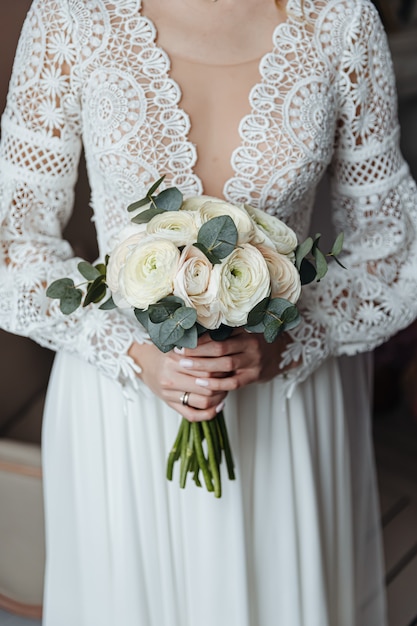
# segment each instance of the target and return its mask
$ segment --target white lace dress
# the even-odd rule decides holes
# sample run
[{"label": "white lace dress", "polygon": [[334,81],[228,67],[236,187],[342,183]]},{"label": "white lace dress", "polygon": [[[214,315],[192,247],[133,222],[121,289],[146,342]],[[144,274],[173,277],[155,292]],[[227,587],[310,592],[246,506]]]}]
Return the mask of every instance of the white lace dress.
[{"label": "white lace dress", "polygon": [[417,199],[415,186],[399,152],[394,80],[386,40],[376,13],[369,0],[306,0],[303,14],[298,0],[289,0],[287,22],[276,27],[269,53],[260,61],[260,79],[250,93],[251,113],[243,118],[239,128],[241,143],[232,156],[233,175],[224,185],[224,196],[231,201],[249,202],[287,221],[303,239],[308,233],[316,186],[330,165],[335,226],[345,232],[347,272],[333,266],[325,280],[304,290],[302,323],[293,333],[294,342],[283,359],[303,358],[301,367],[264,385],[252,385],[227,397],[226,415],[237,467],[237,481],[225,481],[220,501],[191,484],[184,490],[164,479],[166,455],[175,435],[179,417],[139,383],[127,351],[133,340],[146,340],[137,323],[117,311],[103,312],[91,307],[66,318],[45,295],[45,286],[56,278],[71,275],[78,282],[77,261],[61,234],[70,214],[81,144],[85,147],[101,256],[110,250],[114,236],[129,218],[125,207],[162,174],[188,196],[204,192],[195,171],[196,148],[189,140],[189,120],[179,104],[181,91],[171,78],[169,57],[155,42],[155,30],[136,0],[34,0],[19,43],[2,130],[0,177],[1,221],[0,326],[57,350],[46,409],[43,441],[47,547],[44,626],[384,626],[385,618],[381,556],[368,405],[369,383],[366,359],[349,356],[372,349],[417,316]]}]

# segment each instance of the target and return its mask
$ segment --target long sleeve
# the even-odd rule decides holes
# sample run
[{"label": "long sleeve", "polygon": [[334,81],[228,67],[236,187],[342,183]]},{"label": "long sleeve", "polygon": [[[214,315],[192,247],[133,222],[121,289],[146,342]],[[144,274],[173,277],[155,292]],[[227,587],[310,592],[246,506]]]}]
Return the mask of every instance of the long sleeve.
[{"label": "long sleeve", "polygon": [[303,364],[288,375],[290,385],[303,380],[329,355],[353,354],[371,350],[411,323],[417,315],[417,197],[416,186],[400,153],[395,82],[387,40],[376,11],[367,0],[358,0],[355,15],[347,32],[338,78],[339,112],[335,147],[330,170],[332,205],[336,232],[344,231],[345,239],[343,261],[347,268],[343,270],[335,264],[330,265],[328,273],[321,282],[310,285],[304,289],[301,306],[304,321],[292,333],[294,342],[284,356],[284,363],[301,357]]},{"label": "long sleeve", "polygon": [[126,353],[133,340],[143,341],[138,323],[117,311],[105,312],[89,307],[66,317],[60,312],[57,301],[45,297],[46,288],[54,279],[68,276],[81,283],[77,267],[78,261],[69,244],[62,239],[62,232],[69,218],[73,203],[73,191],[81,145],[81,110],[77,84],[79,45],[68,2],[61,0],[34,0],[25,22],[17,50],[6,107],[2,120],[2,140],[0,154],[0,293],[1,297],[0,326],[11,332],[27,336],[44,346],[73,353],[96,365],[102,372],[124,384],[135,383],[137,367]]}]

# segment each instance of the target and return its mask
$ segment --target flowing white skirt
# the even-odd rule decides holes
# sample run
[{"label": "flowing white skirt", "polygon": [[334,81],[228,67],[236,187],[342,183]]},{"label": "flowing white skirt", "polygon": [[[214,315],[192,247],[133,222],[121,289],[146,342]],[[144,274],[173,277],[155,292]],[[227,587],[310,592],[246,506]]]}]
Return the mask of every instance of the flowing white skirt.
[{"label": "flowing white skirt", "polygon": [[[43,432],[47,551],[44,616],[45,626],[385,626],[385,613],[379,523],[368,403],[369,379],[365,358],[329,360],[306,382],[298,387],[290,400],[285,400],[278,380],[262,385],[253,385],[228,397],[225,412],[238,477],[232,482],[223,474],[223,497],[218,499],[190,481],[185,490],[179,489],[176,473],[172,484],[165,479],[166,458],[177,431],[180,417],[149,393],[139,392],[133,401],[126,401],[118,385],[100,375],[95,368],[73,357],[61,354],[56,359],[48,393]],[[345,391],[340,376],[341,365],[347,371]]]}]

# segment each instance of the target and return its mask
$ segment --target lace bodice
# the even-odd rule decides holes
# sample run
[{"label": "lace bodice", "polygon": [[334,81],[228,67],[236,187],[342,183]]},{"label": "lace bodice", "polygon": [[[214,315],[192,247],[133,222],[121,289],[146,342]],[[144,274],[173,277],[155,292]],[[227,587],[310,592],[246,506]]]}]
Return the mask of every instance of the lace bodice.
[{"label": "lace bodice", "polygon": [[[100,252],[103,257],[111,248],[114,237],[129,218],[125,207],[144,192],[163,173],[166,185],[177,185],[186,196],[203,193],[203,184],[194,171],[196,148],[189,140],[190,120],[180,106],[181,91],[170,75],[170,58],[156,43],[155,27],[141,12],[140,0],[34,0],[19,41],[2,128],[0,189],[1,213],[0,325],[13,332],[29,336],[43,345],[76,353],[99,367],[104,373],[125,383],[135,379],[134,363],[126,354],[133,339],[144,341],[146,337],[137,322],[117,311],[103,313],[92,306],[66,318],[45,295],[45,286],[57,277],[72,276],[78,283],[77,260],[61,235],[70,215],[81,143],[85,150]],[[248,202],[284,219],[303,239],[308,233],[316,186],[330,166],[335,229],[344,230],[347,272],[333,266],[323,281],[305,289],[302,301],[303,323],[292,333],[294,342],[283,357],[285,362],[302,356],[302,365],[291,373],[291,383],[302,380],[329,355],[372,349],[417,316],[417,197],[414,183],[400,154],[394,79],[386,39],[376,12],[368,0],[306,0],[303,12],[297,0],[289,0],[287,22],[276,26],[270,52],[260,60],[260,80],[250,92],[251,113],[242,119],[239,130],[241,143],[232,156],[233,176],[224,184],[224,197],[233,202]]]}]

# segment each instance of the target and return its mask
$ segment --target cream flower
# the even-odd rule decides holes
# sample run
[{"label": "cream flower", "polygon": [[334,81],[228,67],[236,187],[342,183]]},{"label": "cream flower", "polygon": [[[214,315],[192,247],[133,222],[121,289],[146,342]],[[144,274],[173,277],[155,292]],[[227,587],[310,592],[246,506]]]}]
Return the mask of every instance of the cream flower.
[{"label": "cream flower", "polygon": [[146,225],[146,231],[150,234],[158,235],[173,242],[176,246],[182,246],[194,243],[197,239],[198,228],[192,211],[165,211],[152,218]]},{"label": "cream flower", "polygon": [[219,301],[222,314],[222,322],[227,325],[235,327],[246,324],[248,314],[252,308],[270,293],[270,277],[267,264],[260,251],[250,244],[243,244],[237,248],[220,264],[213,266],[213,276],[219,275]]},{"label": "cream flower", "polygon": [[119,290],[122,297],[133,307],[145,309],[162,298],[172,293],[174,278],[177,270],[180,254],[176,245],[168,240],[152,236],[141,239],[127,257],[119,275]]},{"label": "cream flower", "polygon": [[285,255],[279,253],[267,246],[260,245],[256,247],[262,254],[267,264],[271,279],[271,296],[283,298],[294,304],[298,301],[301,293],[301,283],[300,276],[293,262]]},{"label": "cream flower", "polygon": [[297,237],[294,231],[283,222],[277,218],[268,214],[265,212],[249,205],[244,205],[247,211],[257,226],[273,244],[275,248],[279,253],[293,256],[295,248],[297,247],[298,243]]},{"label": "cream flower", "polygon": [[131,305],[120,296],[120,272],[125,263],[128,256],[135,247],[139,241],[143,239],[145,235],[145,231],[144,227],[140,228],[134,225],[131,225],[122,230],[117,237],[118,244],[114,248],[110,256],[107,268],[106,277],[106,282],[112,293],[113,299],[117,306],[121,308],[127,308]]},{"label": "cream flower", "polygon": [[185,247],[181,254],[177,273],[174,279],[174,295],[181,297],[186,305],[196,309],[198,322],[208,329],[216,329],[220,324],[220,319],[221,315],[217,296],[219,275],[213,275],[212,269],[212,265],[201,251],[193,245],[190,245]]}]

